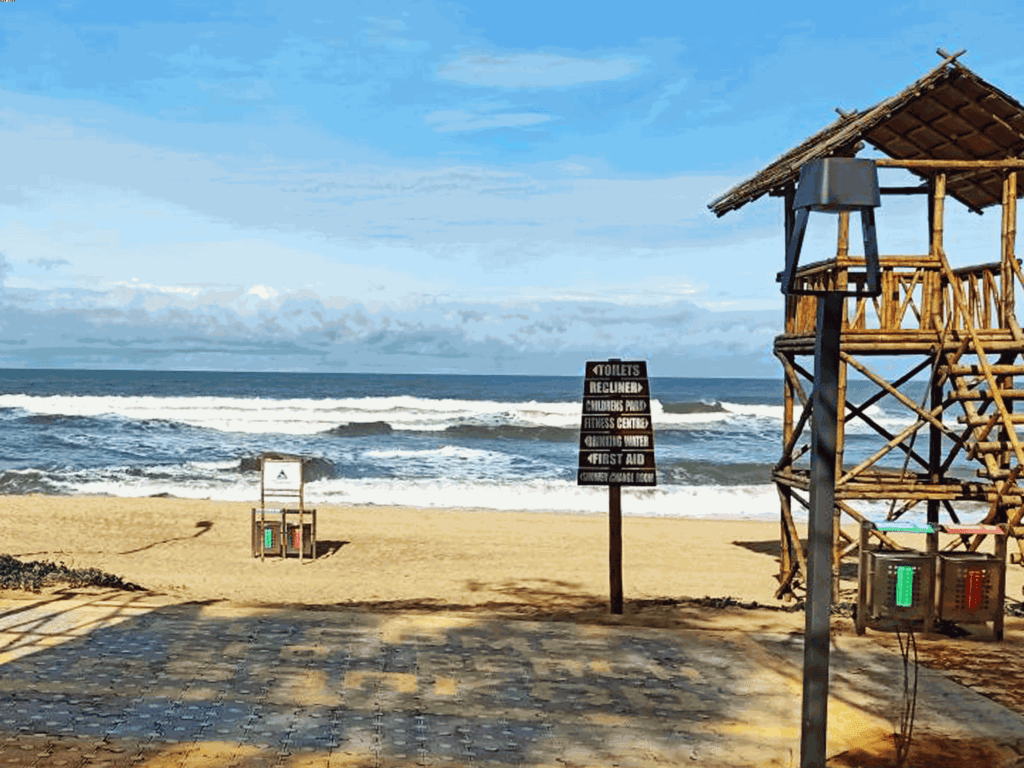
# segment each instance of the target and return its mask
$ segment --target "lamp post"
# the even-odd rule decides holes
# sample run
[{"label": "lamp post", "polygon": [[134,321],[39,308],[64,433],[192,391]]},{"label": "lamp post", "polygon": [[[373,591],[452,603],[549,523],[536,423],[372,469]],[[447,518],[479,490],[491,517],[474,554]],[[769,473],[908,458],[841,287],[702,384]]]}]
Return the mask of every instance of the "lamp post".
[{"label": "lamp post", "polygon": [[[881,292],[874,210],[881,202],[875,162],[853,158],[829,158],[810,161],[802,166],[794,200],[795,222],[787,243],[785,271],[779,275],[785,295],[818,295],[812,418],[812,441],[808,543],[801,742],[801,768],[825,768],[829,670],[833,519],[836,467],[836,439],[839,414],[838,383],[844,298],[848,296],[878,296]],[[853,288],[802,288],[795,285],[798,263],[810,211],[836,213],[844,211],[861,212],[866,272],[850,276]]]}]

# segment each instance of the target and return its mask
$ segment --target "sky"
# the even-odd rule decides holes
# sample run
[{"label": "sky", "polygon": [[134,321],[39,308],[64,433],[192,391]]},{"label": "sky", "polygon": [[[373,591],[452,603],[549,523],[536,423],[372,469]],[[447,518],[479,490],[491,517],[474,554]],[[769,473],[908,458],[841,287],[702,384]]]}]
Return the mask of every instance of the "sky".
[{"label": "sky", "polygon": [[[647,359],[652,376],[779,377],[770,342],[781,329],[783,300],[774,276],[783,268],[782,205],[766,197],[718,219],[706,204],[837,118],[834,108],[863,109],[899,91],[940,63],[935,48],[968,49],[961,61],[983,78],[1024,101],[1023,19],[1013,3],[994,3],[973,14],[961,2],[862,2],[855,7],[829,3],[551,2],[451,2],[432,0],[78,2],[15,0],[0,6],[0,367],[579,375],[587,359]],[[947,250],[954,265],[998,260],[998,211],[978,217],[952,202]],[[923,253],[926,221],[922,202],[886,200],[877,222],[882,253]],[[804,253],[831,244],[835,230],[812,219]]]}]

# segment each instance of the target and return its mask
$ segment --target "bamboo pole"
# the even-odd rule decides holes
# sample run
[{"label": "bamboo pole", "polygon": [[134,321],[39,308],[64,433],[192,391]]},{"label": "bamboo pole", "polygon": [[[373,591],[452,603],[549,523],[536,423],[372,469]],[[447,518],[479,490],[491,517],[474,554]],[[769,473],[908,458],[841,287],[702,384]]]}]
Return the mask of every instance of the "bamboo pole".
[{"label": "bamboo pole", "polygon": [[[893,440],[895,436],[864,413],[862,408],[854,407],[856,412],[857,417],[883,437],[888,440]],[[928,462],[909,446],[901,442],[895,445],[925,469],[929,468]]]},{"label": "bamboo pole", "polygon": [[797,372],[804,370],[791,358],[777,352],[775,354],[782,364],[786,379],[795,392],[802,405],[806,405],[808,399],[797,376]]},{"label": "bamboo pole", "polygon": [[[940,424],[930,424],[929,435],[929,451],[930,479],[932,483],[940,483],[942,479],[942,436],[945,431]],[[943,387],[937,383],[937,371],[939,359],[938,351],[935,357],[935,368],[930,379],[929,403],[933,409],[941,404],[943,400]],[[926,514],[928,523],[935,527],[939,522],[939,499],[929,498],[927,502]],[[927,534],[926,545],[926,551],[930,554],[935,554],[938,549],[938,533]]]},{"label": "bamboo pole", "polygon": [[[833,475],[833,492],[839,478],[842,474],[845,437],[845,418],[847,395],[847,365],[841,358],[838,362],[837,391],[836,400],[838,415],[836,422],[835,465]],[[832,600],[838,604],[840,597],[841,560],[841,538],[844,534],[841,528],[841,509],[833,504],[832,547]],[[843,314],[845,315],[846,300],[843,299]]]},{"label": "bamboo pole", "polygon": [[1008,253],[1009,185],[1009,174],[1003,176],[1002,190],[1001,211],[1000,268],[1002,291],[999,321],[1005,328],[1006,316],[1005,308],[1007,288],[1012,277],[1012,271],[1008,262]]},{"label": "bamboo pole", "polygon": [[[905,296],[899,303],[899,307],[896,313],[895,327],[901,328],[903,319],[906,313],[908,306],[914,309],[918,320],[918,324],[920,325],[921,316],[916,307],[913,301],[913,291],[919,282],[923,283],[924,270],[919,269],[909,276],[909,285],[903,276],[897,276],[897,288],[901,285],[905,285]],[[922,286],[922,298],[924,295],[924,289]],[[898,295],[893,297],[898,300]]]},{"label": "bamboo pole", "polygon": [[[845,436],[847,385],[847,366],[840,358],[836,366],[836,404],[838,417],[835,424],[835,461],[832,480],[834,493],[836,482],[842,473]],[[831,576],[831,601],[838,603],[840,596],[841,558],[841,537],[843,533],[841,526],[841,509],[833,503],[832,507]],[[838,218],[837,260],[849,255],[849,211],[841,211]],[[843,267],[837,275],[837,289],[843,291],[848,290],[848,271]],[[847,299],[841,299],[840,328],[841,333],[847,331]]]},{"label": "bamboo pole", "polygon": [[[1017,464],[999,489],[999,495],[1004,494],[1016,481],[1017,477],[1024,468],[1024,449],[1017,436],[1011,416],[998,389],[995,378],[989,366],[987,356],[978,339],[974,327],[968,322],[966,329],[972,338],[976,356],[991,390],[993,404],[1002,418],[1006,433],[1012,445]],[[997,515],[999,502],[994,502],[985,522],[992,522]],[[940,250],[943,270],[952,278],[951,271],[944,252]],[[955,280],[951,280],[958,302],[963,302],[962,290]],[[1011,526],[1016,524],[1024,512],[1023,507],[1017,509],[1012,515],[1017,519],[1010,521]]]},{"label": "bamboo pole", "polygon": [[944,201],[946,193],[946,173],[937,173],[934,177],[934,189],[932,195],[932,226],[930,247],[932,256],[937,260],[943,247],[944,221]]},{"label": "bamboo pole", "polygon": [[[926,360],[915,366],[893,383],[892,386],[897,389],[910,380],[920,372],[932,364],[931,360]],[[866,409],[883,398],[888,394],[884,389],[881,389],[858,406],[847,406],[852,410],[855,408],[862,411]],[[846,418],[854,418],[853,414],[849,414]]]},{"label": "bamboo pole", "polygon": [[781,488],[778,489],[782,511],[783,522],[788,534],[788,540],[792,543],[796,561],[791,566],[789,573],[784,576],[776,593],[776,598],[791,591],[790,584],[798,572],[806,579],[807,571],[806,558],[795,523],[792,517],[792,510],[791,499],[795,497],[800,503],[804,501],[787,489],[785,494]]},{"label": "bamboo pole", "polygon": [[[905,439],[925,426],[928,422],[923,419],[918,419],[915,423],[909,426],[890,440],[880,449],[874,454],[863,461],[840,478],[839,483],[844,484],[854,477],[858,476],[862,472],[868,467],[875,463],[890,452]],[[933,416],[942,411],[941,409],[932,413]]]},{"label": "bamboo pole", "polygon": [[1011,171],[1007,174],[1006,187],[1006,194],[1007,200],[1004,257],[1004,275],[1003,290],[1004,298],[1003,302],[1006,321],[1015,316],[1015,284],[1013,278],[1013,270],[1011,264],[1016,264],[1015,245],[1017,222],[1017,171]]},{"label": "bamboo pole", "polygon": [[[899,550],[906,550],[907,548],[901,545],[883,532],[876,529],[871,532],[875,537],[884,542],[894,549]],[[867,518],[844,502],[837,500],[836,503],[844,512],[859,522],[863,523]]]},{"label": "bamboo pole", "polygon": [[[784,376],[783,383],[784,406],[783,421],[783,443],[784,447],[788,443],[793,432],[793,426],[794,408],[793,404],[794,394],[793,387],[788,376]],[[783,450],[783,456],[787,455],[788,451]]]},{"label": "bamboo pole", "polygon": [[[784,510],[788,504],[789,488],[776,485],[780,498],[780,564],[779,579],[780,589],[791,582],[794,569],[794,563],[792,553],[793,544],[789,531]],[[794,433],[793,416],[794,382],[790,380],[796,378],[784,356],[777,355],[782,362],[785,375],[783,380],[784,398],[783,450],[781,462],[786,461],[792,449],[787,447],[790,443]],[[805,406],[801,421],[801,430],[808,410]],[[789,600],[792,596],[791,591],[784,593]],[[786,302],[790,301],[792,297],[786,296]],[[799,387],[799,380],[794,383]]]},{"label": "bamboo pole", "polygon": [[1011,169],[1024,168],[1024,159],[982,160],[952,160],[930,159],[900,159],[882,158],[874,161],[877,167],[882,167],[912,169],[970,170],[983,169],[987,170],[996,169]]},{"label": "bamboo pole", "polygon": [[930,412],[925,410],[912,400],[897,389],[847,353],[841,352],[841,358],[886,392],[891,395],[921,418],[946,433],[953,434],[952,430],[948,428],[938,419]]},{"label": "bamboo pole", "polygon": [[782,457],[773,470],[778,471],[793,463],[794,459],[791,454],[797,442],[801,436],[812,409],[812,402],[810,401],[805,403],[798,421],[794,430],[792,431],[783,448]]},{"label": "bamboo pole", "polygon": [[850,215],[848,210],[841,210],[838,216],[837,249],[837,259],[848,256],[849,252],[849,221]]}]

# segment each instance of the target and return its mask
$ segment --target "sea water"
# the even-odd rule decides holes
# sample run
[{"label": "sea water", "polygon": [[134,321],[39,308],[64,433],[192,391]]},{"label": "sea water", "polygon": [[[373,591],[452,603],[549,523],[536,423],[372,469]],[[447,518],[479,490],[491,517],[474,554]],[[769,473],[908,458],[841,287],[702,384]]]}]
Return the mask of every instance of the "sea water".
[{"label": "sea water", "polygon": [[[310,457],[305,493],[308,504],[326,503],[582,513],[601,513],[608,508],[605,488],[576,486],[583,377],[36,370],[0,370],[0,494],[92,494],[133,497],[157,496],[259,502],[258,456],[266,451]],[[654,378],[650,379],[658,487],[623,491],[623,515],[778,519],[779,499],[769,475],[782,449],[783,388],[780,379]],[[879,445],[879,436],[862,424],[851,422],[847,431],[846,466],[871,454]],[[907,409],[888,397],[867,409],[873,421],[893,433],[913,422]],[[875,390],[870,383],[851,381],[851,397],[864,399]],[[896,470],[904,465],[905,455],[896,450],[881,463]]]}]

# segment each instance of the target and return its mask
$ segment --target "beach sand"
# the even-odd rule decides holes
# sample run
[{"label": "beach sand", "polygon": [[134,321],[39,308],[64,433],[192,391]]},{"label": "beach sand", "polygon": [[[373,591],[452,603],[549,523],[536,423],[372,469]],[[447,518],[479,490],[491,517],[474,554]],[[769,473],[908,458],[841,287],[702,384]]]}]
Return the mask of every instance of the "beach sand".
[{"label": "beach sand", "polygon": [[[51,560],[77,568],[96,567],[146,589],[142,598],[93,598],[87,590],[65,599],[89,612],[97,599],[120,620],[131,613],[132,600],[164,606],[170,621],[182,611],[217,617],[276,615],[319,634],[330,610],[339,622],[366,621],[371,626],[420,621],[495,627],[496,670],[509,661],[502,637],[523,635],[522,646],[554,644],[549,632],[587,633],[601,624],[637,634],[637,642],[682,642],[695,653],[698,630],[709,653],[738,654],[729,664],[754,664],[753,678],[740,682],[738,690],[770,692],[788,702],[785,728],[756,708],[734,715],[737,738],[789,745],[798,742],[799,654],[804,618],[802,612],[721,608],[689,602],[689,598],[726,598],[773,607],[788,605],[775,599],[779,524],[769,521],[623,518],[624,617],[608,613],[608,516],[319,505],[318,512],[319,557],[314,562],[251,556],[250,504],[175,499],[23,496],[2,498],[6,552],[23,560]],[[874,699],[857,686],[872,652],[896,660],[896,637],[876,631],[857,639],[850,619],[834,617],[835,664],[845,666],[830,706],[829,744],[849,751],[828,762],[830,766],[885,765],[891,750],[892,691]],[[1024,716],[1024,696],[1013,681],[1024,672],[1024,620],[1010,618],[1004,644],[935,638],[921,642],[922,663]],[[974,704],[973,722],[960,722],[922,710],[915,765],[948,765],[944,757],[979,748],[992,757],[974,761],[977,766],[1011,765],[1024,751],[1015,728],[996,724],[992,714]],[[15,616],[55,610],[27,595],[0,591]],[[8,738],[10,750],[81,748],[53,737],[41,748],[26,734]],[[1024,569],[1008,567],[1007,595],[1020,599]],[[928,700],[960,705],[948,685],[927,694]],[[571,667],[574,652],[587,653],[586,642],[576,651],[560,640]],[[665,757],[654,755],[636,764],[655,765]],[[166,764],[201,764],[174,756]],[[657,733],[659,720],[653,714],[649,726]],[[118,749],[139,749],[133,741]]]},{"label": "beach sand", "polygon": [[[607,514],[582,515],[465,510],[416,509],[388,506],[318,506],[318,556],[315,561],[251,556],[251,504],[165,498],[59,497],[33,495],[3,498],[7,553],[23,559],[52,560],[77,568],[96,567],[149,590],[183,600],[215,600],[244,605],[367,606],[405,608],[485,608],[537,612],[599,609],[607,604],[609,589]],[[623,587],[626,604],[710,597],[784,606],[776,597],[779,543],[779,523],[743,520],[639,518],[623,517]],[[1024,586],[1024,568],[1007,568],[1007,595],[1019,600]],[[844,591],[855,588],[855,561],[847,561]],[[797,613],[778,616],[788,627]],[[913,537],[903,537],[908,546],[924,546]]]},{"label": "beach sand", "polygon": [[[318,507],[318,559],[300,564],[297,557],[257,559],[251,555],[251,504],[158,498],[26,497],[3,498],[9,555],[65,562],[69,566],[99,568],[151,590],[191,600],[222,600],[245,604],[419,603],[436,606],[520,605],[546,608],[608,598],[608,522],[605,514],[583,515],[416,509],[385,506]],[[623,521],[623,583],[627,600],[715,596],[774,604],[778,525],[764,522],[628,518]]]}]

